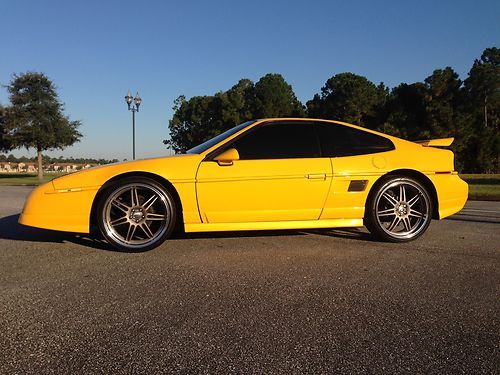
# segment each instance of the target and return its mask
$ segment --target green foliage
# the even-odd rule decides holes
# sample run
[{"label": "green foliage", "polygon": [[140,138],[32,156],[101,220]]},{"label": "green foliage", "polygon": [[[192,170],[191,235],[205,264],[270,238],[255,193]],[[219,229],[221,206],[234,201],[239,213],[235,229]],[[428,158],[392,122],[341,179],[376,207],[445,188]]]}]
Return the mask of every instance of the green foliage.
[{"label": "green foliage", "polygon": [[53,149],[62,149],[78,141],[82,135],[76,130],[80,125],[80,121],[70,121],[68,117],[63,114],[63,105],[59,100],[55,87],[48,77],[42,73],[29,72],[14,76],[7,88],[11,105],[5,112],[5,117],[0,147],[4,150],[23,147],[36,149],[38,156],[38,179],[43,180],[42,159],[42,151]]},{"label": "green foliage", "polygon": [[252,105],[255,95],[253,82],[247,79],[242,79],[227,92],[215,94],[221,102],[221,111],[222,123],[226,124],[223,128],[225,130],[234,124],[242,123],[249,120],[254,115]]},{"label": "green foliage", "polygon": [[416,139],[424,137],[425,132],[423,128],[425,121],[426,111],[425,102],[426,86],[422,83],[418,83],[410,84],[402,83],[391,91],[386,102],[386,118],[379,130],[400,137],[408,139]]},{"label": "green foliage", "polygon": [[177,152],[184,152],[189,149],[236,125],[255,118],[272,117],[304,117],[304,110],[302,105],[295,95],[291,86],[278,74],[268,74],[260,79],[256,84],[247,79],[240,80],[237,84],[227,91],[217,93],[212,96],[195,96],[188,100],[181,94],[174,102],[174,114],[169,123],[170,134],[171,138],[163,142]]},{"label": "green foliage", "polygon": [[466,114],[468,123],[468,140],[464,149],[464,170],[475,173],[482,172],[490,173],[499,171],[500,167],[499,155],[500,151],[500,135],[498,130],[500,111],[500,48],[487,48],[483,53],[480,59],[475,61],[464,84],[464,102],[463,109]]},{"label": "green foliage", "polygon": [[8,150],[12,149],[12,145],[7,133],[6,124],[6,113],[7,109],[4,107],[0,105],[0,151],[3,150]]},{"label": "green foliage", "polygon": [[254,118],[266,118],[289,117],[304,117],[305,114],[303,106],[296,97],[293,91],[292,86],[287,83],[281,75],[277,74],[267,74],[258,81],[255,85]]},{"label": "green foliage", "polygon": [[366,78],[352,73],[340,73],[327,80],[325,84],[321,89],[321,95],[316,94],[311,101],[306,103],[309,117],[339,120],[373,128],[376,124],[374,120],[377,118],[379,108],[382,108],[386,95],[386,90],[384,85],[376,86]]},{"label": "green foliage", "polygon": [[469,103],[476,106],[476,110],[484,114],[483,110],[485,105],[487,107],[488,121],[490,125],[498,127],[500,112],[500,48],[486,48],[479,60],[476,59],[469,73],[469,77],[465,81],[465,90],[468,96]]},{"label": "green foliage", "polygon": [[[463,82],[452,68],[437,69],[423,81],[410,84],[404,83],[390,90],[382,82],[377,86],[366,78],[352,73],[340,73],[328,79],[319,93],[306,103],[307,117],[341,120],[411,140],[445,137],[456,137],[451,149],[455,152],[456,167],[459,171],[471,173],[498,173],[500,169],[499,157],[500,139],[498,128],[500,118],[500,48],[486,48],[480,59],[474,62],[467,79]],[[194,97],[188,100],[182,95],[175,101],[174,114],[170,122],[171,139],[164,142],[178,152],[182,152],[222,132],[235,125],[252,119],[274,117],[302,117],[306,114],[302,105],[297,99],[290,85],[278,74],[268,74],[254,84],[246,78],[227,91],[204,97]]]},{"label": "green foliage", "polygon": [[60,102],[55,88],[49,78],[42,73],[29,72],[21,75],[14,75],[13,79],[7,87],[11,105],[6,111],[4,130],[5,141],[1,143],[4,149],[25,147],[34,148],[38,151],[53,149],[61,149],[78,141],[81,135],[77,130],[80,121],[71,121],[63,113],[63,106]]},{"label": "green foliage", "polygon": [[212,96],[198,96],[191,98],[188,102],[182,94],[176,100],[173,107],[174,115],[169,124],[171,139],[163,141],[177,152],[183,152],[201,142],[214,136],[223,131],[224,128],[221,113],[222,111],[220,95]]},{"label": "green foliage", "polygon": [[457,125],[457,113],[460,97],[460,89],[462,82],[458,79],[458,75],[449,66],[443,70],[439,69],[434,71],[432,75],[425,79],[426,92],[424,97],[426,118],[425,122],[427,126],[428,137],[446,137],[451,133],[456,135]]}]

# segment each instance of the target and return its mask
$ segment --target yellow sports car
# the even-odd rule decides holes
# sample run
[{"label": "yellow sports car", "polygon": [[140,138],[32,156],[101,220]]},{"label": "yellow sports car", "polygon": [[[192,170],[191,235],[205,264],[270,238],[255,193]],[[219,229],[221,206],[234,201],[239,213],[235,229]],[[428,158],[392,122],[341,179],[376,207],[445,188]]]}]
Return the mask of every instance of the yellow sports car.
[{"label": "yellow sports car", "polygon": [[415,239],[427,229],[432,218],[441,219],[458,212],[465,204],[468,194],[468,186],[455,172],[453,152],[432,146],[449,146],[454,138],[429,140],[415,143],[346,123],[327,120],[282,118],[251,121],[237,126],[180,155],[121,163],[98,167],[57,178],[35,189],[27,200],[19,220],[21,224],[54,230],[87,233],[96,225],[106,240],[116,248],[127,250],[147,250],[157,246],[170,236],[177,226],[188,232],[355,227],[366,226],[372,234],[385,241],[403,242]]}]

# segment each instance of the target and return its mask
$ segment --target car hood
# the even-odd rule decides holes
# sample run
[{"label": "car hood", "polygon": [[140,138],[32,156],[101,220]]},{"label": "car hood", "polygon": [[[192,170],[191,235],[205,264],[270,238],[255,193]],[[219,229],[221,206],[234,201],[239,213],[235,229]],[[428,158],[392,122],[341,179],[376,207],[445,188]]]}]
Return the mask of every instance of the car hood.
[{"label": "car hood", "polygon": [[126,173],[131,173],[136,172],[156,174],[172,182],[180,180],[194,180],[197,168],[203,157],[197,154],[183,154],[165,157],[144,159],[116,163],[95,167],[53,179],[52,184],[56,190],[62,190],[78,188],[98,188],[111,178]]}]

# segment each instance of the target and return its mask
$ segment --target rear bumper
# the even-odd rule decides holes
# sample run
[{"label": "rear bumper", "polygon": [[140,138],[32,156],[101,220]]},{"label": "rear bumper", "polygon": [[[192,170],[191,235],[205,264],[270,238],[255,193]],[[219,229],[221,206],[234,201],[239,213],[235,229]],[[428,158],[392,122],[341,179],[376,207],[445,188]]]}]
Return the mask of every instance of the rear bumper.
[{"label": "rear bumper", "polygon": [[468,197],[468,184],[464,181],[456,174],[437,174],[427,176],[433,183],[436,189],[438,204],[439,219],[442,219],[452,215],[460,211],[464,207]]}]

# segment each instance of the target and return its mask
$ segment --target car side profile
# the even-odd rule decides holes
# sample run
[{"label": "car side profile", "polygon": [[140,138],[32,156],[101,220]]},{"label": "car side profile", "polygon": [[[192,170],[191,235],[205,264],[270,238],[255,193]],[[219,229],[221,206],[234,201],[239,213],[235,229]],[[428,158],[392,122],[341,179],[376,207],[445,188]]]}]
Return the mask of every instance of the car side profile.
[{"label": "car side profile", "polygon": [[461,210],[467,200],[468,186],[458,175],[454,168],[454,154],[449,150],[437,148],[451,145],[453,138],[412,142],[339,121],[312,119],[279,118],[250,121],[235,127],[179,155],[120,163],[98,167],[57,178],[35,189],[28,198],[19,219],[20,224],[48,229],[89,234],[92,227],[97,226],[105,239],[117,249],[143,251],[156,247],[169,237],[177,226],[188,232],[329,228],[366,226],[374,236],[384,241],[403,242],[415,239],[424,233],[433,219],[443,219]]}]

